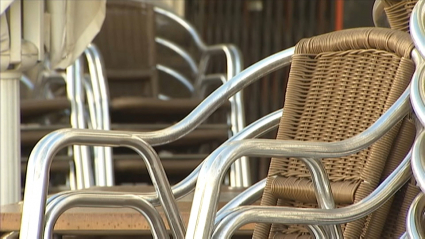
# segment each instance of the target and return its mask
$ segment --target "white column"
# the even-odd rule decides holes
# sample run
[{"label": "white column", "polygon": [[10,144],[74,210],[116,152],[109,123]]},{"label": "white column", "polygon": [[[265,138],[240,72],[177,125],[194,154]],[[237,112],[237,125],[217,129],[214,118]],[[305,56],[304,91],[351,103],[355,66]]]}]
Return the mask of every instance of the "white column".
[{"label": "white column", "polygon": [[1,72],[0,77],[0,204],[3,205],[17,202],[21,200],[21,177],[20,134],[20,82],[21,72]]}]

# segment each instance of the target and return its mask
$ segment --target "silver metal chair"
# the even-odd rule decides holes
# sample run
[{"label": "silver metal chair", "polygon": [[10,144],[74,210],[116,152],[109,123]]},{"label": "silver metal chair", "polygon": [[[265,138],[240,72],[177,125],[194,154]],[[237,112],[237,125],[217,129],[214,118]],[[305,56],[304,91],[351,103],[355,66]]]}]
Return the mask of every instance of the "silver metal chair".
[{"label": "silver metal chair", "polygon": [[[146,8],[149,13],[138,17],[145,20],[147,26],[142,26],[136,25],[133,27],[124,19],[112,23],[106,22],[110,27],[99,35],[95,41],[99,46],[106,59],[113,59],[106,62],[112,68],[107,70],[114,78],[123,73],[126,75],[133,74],[132,79],[140,75],[147,74],[154,78],[151,84],[155,85],[157,80],[156,74],[152,72],[152,66],[158,71],[169,75],[186,87],[193,97],[203,99],[205,96],[205,89],[212,84],[219,85],[229,79],[242,70],[243,65],[239,50],[234,45],[226,44],[210,46],[205,44],[190,23],[173,13],[158,7],[154,7],[149,4],[138,1],[129,1],[125,3],[114,1],[109,1],[111,10],[117,9],[121,11],[127,6]],[[133,62],[128,66],[120,70],[120,63],[115,60],[117,53],[122,59],[128,55],[114,51],[107,51],[109,39],[114,38],[114,33],[110,31],[115,27],[114,23],[119,28],[126,32],[141,28],[147,31],[146,35],[156,41],[154,43],[149,39],[135,46],[135,49],[143,48],[146,45],[151,45],[156,43],[157,46],[170,50],[179,56],[188,66],[190,72],[189,75],[196,80],[191,80],[185,75],[172,68],[165,63],[159,63],[153,66],[152,65],[155,60],[155,56],[148,56],[148,60],[139,59],[141,56],[134,56]],[[193,42],[197,52],[201,57],[196,57],[177,44],[167,39],[168,36],[155,35],[155,30],[151,28],[152,21],[156,21],[157,28],[161,28],[165,25],[173,24],[178,28],[177,32],[187,34]],[[240,93],[230,99],[231,111],[230,109],[229,121],[231,126],[229,135],[234,135],[245,126],[244,119],[242,94]],[[245,158],[237,162],[231,171],[230,178],[231,186],[246,186],[250,185],[249,166]],[[112,185],[113,181],[113,164],[111,159],[106,162],[99,161],[96,171],[100,173],[97,179],[101,185]],[[210,58],[216,55],[225,55],[227,63],[227,69],[225,74],[207,74],[207,69],[210,62]],[[142,65],[142,69],[125,71],[128,68],[132,68],[133,64]],[[89,59],[89,67],[103,62],[98,60],[94,61]],[[170,97],[159,92],[158,97],[161,99],[168,99]],[[152,90],[155,95],[159,87],[153,87]],[[109,104],[114,108],[116,104],[113,101]],[[124,30],[120,26],[127,24]],[[104,168],[108,169],[104,174],[102,173]],[[140,34],[135,34],[138,40]],[[151,55],[156,53],[149,50]],[[156,19],[149,19],[154,15]],[[101,54],[96,54],[98,59]],[[153,50],[156,46],[151,46]],[[98,64],[97,68],[101,68]]]}]

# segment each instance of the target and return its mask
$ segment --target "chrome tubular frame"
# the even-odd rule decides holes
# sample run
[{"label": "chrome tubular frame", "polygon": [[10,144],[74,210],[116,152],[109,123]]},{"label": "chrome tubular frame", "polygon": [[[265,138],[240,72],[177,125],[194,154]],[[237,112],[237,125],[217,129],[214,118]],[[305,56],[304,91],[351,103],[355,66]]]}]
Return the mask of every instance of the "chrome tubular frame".
[{"label": "chrome tubular frame", "polygon": [[46,213],[46,221],[44,233],[44,239],[52,238],[54,227],[60,215],[69,209],[76,207],[102,207],[100,208],[108,207],[131,208],[137,211],[144,216],[150,225],[153,237],[157,239],[165,239],[170,238],[163,221],[158,211],[149,202],[142,198],[131,194],[119,194],[121,195],[105,194],[100,195],[98,194],[87,194],[79,195],[77,194],[68,196],[59,201],[54,205],[51,204],[47,206]]},{"label": "chrome tubular frame", "polygon": [[177,54],[184,60],[186,61],[186,62],[189,66],[191,70],[193,75],[197,75],[198,73],[198,67],[194,60],[188,52],[176,44],[172,42],[167,40],[160,37],[156,37],[155,40],[158,44],[170,49],[171,50]]},{"label": "chrome tubular frame", "polygon": [[[71,66],[66,69],[66,76],[67,92],[68,98],[71,103],[71,110],[70,121],[73,128],[82,129],[86,129],[86,121],[84,115],[85,114],[84,107],[83,84],[83,70],[82,63],[81,59],[77,59]],[[90,158],[90,154],[88,146],[74,146],[73,149],[76,173],[77,189],[89,188],[94,185],[91,161]]]},{"label": "chrome tubular frame", "polygon": [[159,64],[156,65],[157,70],[158,70],[167,74],[171,76],[175,79],[181,84],[189,91],[191,95],[194,95],[195,89],[191,82],[184,76],[177,71],[173,69],[163,65]]},{"label": "chrome tubular frame", "polygon": [[[202,102],[187,116],[181,121],[170,127],[157,131],[138,133],[115,131],[85,130],[76,130],[66,129],[53,132],[44,137],[35,147],[29,158],[24,203],[23,215],[21,224],[22,238],[28,238],[35,235],[40,236],[42,229],[40,228],[44,221],[43,216],[45,208],[49,169],[52,157],[58,150],[67,145],[74,144],[84,144],[108,146],[123,146],[127,142],[128,144],[135,140],[145,141],[151,145],[156,145],[165,144],[176,140],[187,134],[201,123],[216,109],[230,97],[240,90],[261,77],[290,63],[295,48],[291,48],[273,55],[259,62],[248,68],[227,82],[211,94]],[[188,178],[175,187],[180,190],[186,188],[182,185],[190,185],[190,183],[195,183],[197,173],[192,173]]]},{"label": "chrome tubular frame", "polygon": [[[229,139],[228,142],[232,141],[258,137],[270,131],[277,127],[280,120],[282,114],[282,110],[279,110],[267,115],[253,123],[248,126],[243,130],[236,135]],[[181,182],[172,187],[172,191],[176,199],[179,199],[191,192],[195,188],[196,180],[199,174],[202,163],[192,173]],[[107,194],[120,195],[124,193],[112,192],[106,192],[98,191],[92,192],[88,191],[71,191],[63,192],[50,196],[47,200],[47,205],[54,204],[63,199],[68,195],[83,194]],[[137,193],[136,196],[141,196],[150,202],[153,206],[160,206],[160,202],[156,193]],[[238,206],[244,203],[251,203],[250,199],[240,199],[234,198],[238,201],[223,208],[229,208]],[[261,192],[257,192],[258,196],[260,196]],[[247,191],[254,192],[247,188]],[[216,150],[221,150],[220,147]],[[263,189],[257,188],[259,190]]]},{"label": "chrome tubular frame", "polygon": [[[370,145],[377,140],[408,113],[410,109],[409,98],[409,87],[396,102],[371,126],[363,132],[349,139],[343,141],[327,143],[317,142],[281,141],[261,139],[232,142],[224,144],[222,150],[213,152],[204,162],[198,178],[186,238],[210,238],[213,228],[213,221],[216,213],[219,190],[219,185],[224,176],[224,173],[233,161],[242,156],[281,157],[298,157],[305,162],[313,161],[318,158],[335,157],[345,156],[357,152]],[[312,171],[313,175],[321,175],[317,172]]]},{"label": "chrome tubular frame", "polygon": [[[97,122],[93,127],[94,129],[105,130],[110,130],[109,99],[108,90],[103,61],[99,52],[96,46],[91,44],[86,48],[84,56],[86,57],[90,74],[90,81],[92,86],[95,109],[95,120],[92,122]],[[95,157],[96,186],[114,186],[114,173],[112,153],[112,149],[109,147],[94,147]]]},{"label": "chrome tubular frame", "polygon": [[243,225],[254,222],[265,223],[317,225],[324,225],[341,224],[356,220],[366,216],[380,207],[398,191],[411,177],[410,163],[411,153],[410,151],[399,166],[368,196],[356,203],[345,207],[333,209],[296,208],[286,207],[258,206],[244,206],[236,208],[227,214],[215,228],[213,238],[227,238],[234,233],[234,231]]},{"label": "chrome tubular frame", "polygon": [[420,193],[414,200],[411,205],[409,209],[406,221],[406,233],[409,237],[410,238],[416,238],[420,239],[425,238],[425,232],[422,224],[423,212],[423,211],[425,207],[425,198],[423,193]]},{"label": "chrome tubular frame", "polygon": [[[134,150],[142,157],[146,164],[154,186],[164,210],[170,226],[174,233],[174,238],[183,238],[185,233],[185,229],[178,211],[177,206],[165,173],[158,156],[151,146],[139,137],[128,132],[88,130],[65,129],[56,131],[44,137],[34,149],[29,160],[22,220],[20,238],[40,238],[43,232],[44,216],[47,188],[49,170],[51,161],[57,151],[64,147],[72,144],[77,145],[117,146],[123,146],[128,147]],[[36,198],[32,197],[37,194]]]},{"label": "chrome tubular frame", "polygon": [[[198,69],[198,78],[195,83],[195,85],[202,85],[202,80],[208,65],[210,57],[217,54],[224,54],[227,61],[227,80],[229,80],[239,73],[243,68],[243,63],[240,51],[236,46],[229,44],[223,44],[208,46],[204,43],[199,35],[191,24],[177,15],[173,13],[158,7],[154,8],[155,13],[167,17],[180,25],[189,33],[197,47],[198,47],[202,54],[200,63]],[[231,130],[233,135],[234,135],[245,127],[245,119],[243,97],[242,92],[238,92],[235,96],[230,98],[231,105],[230,122],[232,126]],[[251,185],[250,179],[248,159],[243,157],[241,160],[236,162],[231,171],[231,186],[242,186],[247,187]]]}]

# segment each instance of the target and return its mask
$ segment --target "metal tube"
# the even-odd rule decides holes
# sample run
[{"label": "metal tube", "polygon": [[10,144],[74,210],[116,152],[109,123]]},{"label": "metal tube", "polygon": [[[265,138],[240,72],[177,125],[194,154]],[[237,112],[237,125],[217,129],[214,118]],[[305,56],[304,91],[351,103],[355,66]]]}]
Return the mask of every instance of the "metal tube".
[{"label": "metal tube", "polygon": [[411,205],[408,212],[406,220],[406,230],[407,234],[410,238],[421,239],[425,238],[425,236],[422,223],[423,211],[425,207],[425,198],[423,193],[420,193],[414,200]]},{"label": "metal tube", "polygon": [[19,202],[21,199],[21,182],[20,131],[20,86],[21,72],[1,72],[0,77],[0,158],[0,205],[4,205]]},{"label": "metal tube", "polygon": [[193,75],[197,75],[198,73],[198,67],[194,60],[187,51],[186,51],[181,47],[174,43],[165,39],[158,37],[155,38],[156,43],[157,43],[171,50],[180,56],[181,56],[182,59],[186,61],[186,62],[189,66],[191,70]]},{"label": "metal tube", "polygon": [[[105,75],[105,71],[102,57],[99,51],[95,45],[90,44],[85,51],[85,55],[87,59],[87,62],[90,73],[94,78],[91,79],[91,82],[94,89],[95,99],[96,105],[98,105],[98,109],[96,110],[97,120],[99,125],[99,129],[106,130],[110,130],[111,126],[109,110],[109,96],[107,82]],[[95,150],[100,157],[100,160],[104,160],[105,173],[104,178],[106,186],[114,186],[114,164],[112,156],[112,149],[109,147],[95,147]]]},{"label": "metal tube", "polygon": [[[329,178],[320,158],[313,158],[309,159],[302,159],[310,173],[315,190],[316,199],[320,208],[325,209],[331,209],[335,208],[335,204],[332,192],[330,183]],[[323,228],[329,233],[328,238],[343,238],[342,230],[340,225],[328,225]]]},{"label": "metal tube", "polygon": [[214,151],[204,162],[198,178],[186,238],[209,238],[212,232],[213,220],[217,207],[217,203],[219,192],[219,185],[224,176],[225,171],[235,159],[242,156],[281,157],[301,157],[301,161],[305,156],[307,161],[309,157],[314,158],[340,157],[346,156],[359,151],[375,142],[408,113],[410,107],[408,99],[410,89],[407,89],[402,95],[379,119],[366,130],[359,134],[351,138],[337,142],[314,142],[270,140],[265,139],[243,140],[224,144],[222,151]]},{"label": "metal tube", "polygon": [[425,157],[425,153],[423,148],[425,145],[425,133],[421,133],[416,140],[413,147],[412,158],[412,163],[411,161],[413,174],[416,180],[418,185],[424,193],[425,189]]},{"label": "metal tube", "polygon": [[42,139],[35,147],[29,158],[28,165],[26,187],[23,209],[20,238],[28,238],[39,237],[43,234],[44,215],[47,190],[48,177],[51,161],[56,153],[62,148],[72,144],[77,145],[86,145],[109,146],[113,147],[120,146],[128,147],[134,150],[142,157],[146,164],[154,186],[164,210],[171,229],[172,229],[174,238],[183,238],[185,233],[184,226],[177,208],[176,202],[173,195],[167,178],[159,158],[151,146],[138,136],[127,132],[115,131],[82,130],[70,129],[62,129],[49,134]]},{"label": "metal tube", "polygon": [[16,232],[11,232],[6,234],[2,236],[1,235],[1,239],[14,239],[18,238],[19,234],[19,232],[15,231]]},{"label": "metal tube", "polygon": [[215,222],[214,224],[216,225],[226,216],[229,211],[237,207],[244,205],[249,205],[255,202],[260,199],[263,193],[265,186],[266,186],[267,178],[258,182],[245,190],[230,201],[217,212],[217,216],[215,218]]},{"label": "metal tube", "polygon": [[99,207],[101,208],[108,207],[131,208],[142,214],[146,219],[150,225],[153,237],[159,239],[166,238],[170,238],[168,233],[166,230],[165,225],[159,213],[149,202],[142,198],[131,194],[119,195],[98,195],[94,194],[90,195],[80,195],[76,194],[67,197],[62,200],[58,200],[57,204],[48,206],[46,212],[46,221],[44,233],[44,239],[52,238],[55,225],[60,215],[69,209],[76,207]]},{"label": "metal tube", "polygon": [[307,225],[311,224],[318,225],[342,224],[362,218],[373,212],[385,203],[411,178],[410,163],[411,152],[409,152],[400,165],[368,196],[356,203],[345,207],[333,209],[296,208],[286,207],[262,206],[244,206],[236,208],[225,217],[216,228],[212,238],[228,238],[237,229],[243,225],[256,222],[261,223],[296,224],[302,224]]},{"label": "metal tube", "polygon": [[[282,114],[282,110],[278,110],[260,119],[253,123],[248,126],[242,131],[228,140],[228,142],[238,140],[257,137],[270,131],[277,127]],[[182,181],[171,188],[176,199],[181,198],[191,192],[195,188],[196,180],[198,176],[201,166],[198,166],[191,174]],[[92,192],[88,191],[80,192],[71,191],[67,191],[52,195],[47,199],[47,206],[51,203],[55,203],[56,200],[60,200],[60,197],[66,195],[72,195],[78,193],[90,193],[103,194],[116,193],[110,192],[102,192],[98,191]],[[161,206],[156,193],[137,193],[138,196],[142,196],[155,206]],[[249,203],[250,199],[246,200],[242,199],[241,201],[244,202]],[[219,148],[215,150],[221,150],[220,146]],[[260,196],[261,192],[258,196]]]},{"label": "metal tube", "polygon": [[[230,79],[240,72],[243,68],[242,58],[239,50],[236,46],[229,44],[222,44],[211,46],[207,46],[203,41],[195,29],[190,23],[173,13],[157,7],[154,8],[155,13],[166,17],[174,21],[184,28],[191,36],[195,43],[202,53],[201,62],[199,66],[199,75],[204,75],[208,61],[211,54],[224,53],[227,61],[227,79]],[[233,135],[240,131],[245,125],[244,111],[243,96],[242,92],[238,92],[234,97],[230,98],[231,106],[231,113],[230,117],[232,126]],[[231,171],[231,186],[244,186],[246,187],[251,185],[251,179],[249,166],[247,157],[243,157],[241,160],[236,162]]]},{"label": "metal tube", "polygon": [[175,70],[160,64],[157,64],[156,66],[157,70],[158,70],[167,74],[173,77],[174,78],[184,86],[185,86],[192,95],[194,94],[195,89],[191,82],[184,76]]},{"label": "metal tube", "polygon": [[[30,221],[34,220],[43,223],[43,213],[45,204],[49,167],[52,159],[48,156],[55,153],[60,148],[64,146],[56,140],[67,140],[69,133],[76,132],[84,132],[91,136],[92,133],[101,134],[108,136],[123,136],[127,137],[131,135],[138,138],[143,139],[152,145],[156,145],[165,144],[176,140],[187,134],[201,123],[216,109],[231,96],[241,89],[265,75],[290,63],[295,48],[290,48],[266,58],[249,67],[212,93],[202,102],[187,116],[183,120],[168,128],[156,131],[133,134],[129,132],[111,131],[77,130],[63,130],[54,132],[44,137],[37,145],[30,156],[27,174],[27,185],[34,185],[34,187],[28,186],[24,200],[24,210],[21,224],[21,228],[25,233],[25,238],[34,235],[41,235],[40,229],[37,229],[37,223],[31,224]],[[198,173],[193,173],[178,185],[176,185],[176,194],[181,193],[190,192],[190,187],[191,183],[195,183],[194,176]],[[89,138],[93,143],[98,142],[106,142],[100,139],[96,139]],[[119,138],[114,138],[111,143],[122,142]],[[157,199],[151,193],[153,200]],[[104,137],[108,139],[112,138]]]},{"label": "metal tube", "polygon": [[[83,82],[82,76],[83,72],[82,62],[80,58],[78,58],[73,65],[69,66],[66,71],[67,91],[67,96],[71,103],[71,110],[70,121],[73,128],[81,129],[85,129],[86,125],[84,116],[85,114],[84,109],[83,90],[82,86]],[[92,168],[89,149],[87,146],[74,146],[73,149],[77,180],[77,185],[78,189],[88,188],[94,185]]]},{"label": "metal tube", "polygon": [[424,79],[425,75],[425,64],[423,63],[418,66],[416,71],[413,76],[411,82],[411,92],[410,97],[412,106],[416,115],[422,124],[423,125],[425,125],[425,102],[424,104],[425,94],[424,83],[425,83]]},{"label": "metal tube", "polygon": [[383,22],[384,9],[384,5],[382,2],[382,0],[375,0],[374,3],[372,13],[373,21],[375,26],[378,27],[387,27]]}]

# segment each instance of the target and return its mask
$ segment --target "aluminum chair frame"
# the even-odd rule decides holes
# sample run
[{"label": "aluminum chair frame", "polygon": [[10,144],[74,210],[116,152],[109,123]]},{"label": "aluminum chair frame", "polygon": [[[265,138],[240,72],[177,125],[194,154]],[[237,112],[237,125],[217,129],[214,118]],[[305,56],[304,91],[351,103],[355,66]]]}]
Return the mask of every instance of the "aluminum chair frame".
[{"label": "aluminum chair frame", "polygon": [[[215,55],[224,54],[227,61],[227,71],[225,76],[228,81],[237,74],[243,70],[243,62],[240,50],[234,44],[221,44],[209,46],[205,44],[193,26],[188,22],[186,20],[175,14],[159,7],[154,7],[154,13],[167,17],[180,25],[189,33],[201,54],[201,59],[199,64],[197,73],[198,77],[195,82],[195,86],[202,85],[205,78],[205,73],[209,63],[210,58]],[[235,96],[230,98],[231,108],[230,119],[232,136],[234,135],[245,127],[245,122],[243,96],[242,92],[238,92]],[[236,162],[232,167],[230,176],[231,186],[242,186],[246,187],[251,185],[251,180],[248,158],[242,158],[241,160]],[[182,50],[178,51],[175,44],[173,48],[169,45],[171,49],[176,49],[178,54],[187,59],[189,55],[182,54]],[[164,41],[160,38],[156,38],[157,43],[162,41],[163,46]],[[186,61],[190,64],[188,65],[193,65],[189,60]]]},{"label": "aluminum chair frame", "polygon": [[424,228],[422,224],[423,215],[423,211],[425,207],[425,198],[423,193],[420,193],[414,200],[411,205],[409,209],[406,221],[406,234],[407,238],[425,238],[425,232]]},{"label": "aluminum chair frame", "polygon": [[[229,98],[248,85],[268,73],[272,71],[287,65],[290,63],[294,48],[290,48],[256,64],[242,72],[224,84],[211,94],[187,116],[181,121],[165,129],[150,132],[136,133],[117,131],[64,129],[56,131],[43,138],[35,147],[29,159],[26,183],[27,190],[25,192],[23,212],[21,227],[21,238],[29,238],[35,235],[39,237],[42,235],[43,215],[45,208],[47,189],[49,167],[53,156],[60,149],[66,146],[76,144],[84,144],[104,146],[120,146],[135,147],[142,142],[146,142],[154,146],[168,143],[184,136],[200,124],[216,109]],[[180,184],[176,193],[185,191],[183,185],[194,184],[196,180],[193,172],[188,179]],[[37,223],[30,223],[35,220]]]},{"label": "aluminum chair frame", "polygon": [[[277,127],[281,117],[282,110],[278,110],[268,115],[267,115],[251,124],[236,135],[229,139],[228,141],[232,141],[258,137]],[[61,201],[67,200],[68,197],[73,197],[77,195],[83,197],[87,195],[110,195],[114,196],[121,195],[125,195],[125,193],[88,191],[70,191],[66,192],[63,192],[52,196],[47,199],[47,208],[53,208],[57,204],[67,205]],[[201,166],[198,166],[190,175],[179,184],[173,187],[172,187],[174,196],[177,200],[194,190],[197,176],[198,177]],[[155,206],[159,206],[158,197],[152,197],[152,195],[148,193],[131,193],[134,195],[145,198]],[[59,216],[60,211],[53,211],[50,217],[55,218]],[[261,191],[264,186],[258,183],[255,188]],[[320,234],[319,229],[312,228],[312,232]],[[46,222],[52,219],[46,218]],[[249,201],[244,202],[249,204]],[[45,217],[48,217],[47,212]],[[182,188],[180,191],[178,187]],[[185,184],[184,182],[190,182]],[[238,205],[241,205],[239,201]]]},{"label": "aluminum chair frame", "polygon": [[[320,158],[345,156],[357,152],[370,145],[382,136],[409,112],[410,108],[409,96],[410,92],[409,87],[396,102],[375,123],[362,133],[353,137],[343,141],[327,143],[311,142],[264,140],[260,139],[225,143],[222,152],[215,151],[204,161],[196,186],[195,193],[186,238],[208,238],[212,235],[213,229],[213,224],[216,213],[219,193],[219,184],[224,177],[223,173],[236,158],[243,156],[280,157],[299,157],[307,166],[312,174],[313,182],[316,190],[322,197],[318,198],[319,204],[328,205],[324,208],[332,208],[333,200],[329,186],[329,181],[324,173],[324,167],[319,163]],[[414,61],[417,65],[419,60],[417,50],[413,50],[411,54]],[[272,58],[280,53],[278,53],[257,63],[258,64],[265,62],[272,64]],[[419,73],[415,72],[413,78],[419,77]],[[277,207],[271,207],[273,211]],[[276,215],[276,213],[266,215]],[[264,222],[264,218],[259,222]],[[332,211],[337,209],[328,209]],[[333,233],[332,236],[338,236]],[[421,72],[424,68],[420,68]],[[244,71],[239,75],[243,75]]]},{"label": "aluminum chair frame", "polygon": [[[158,156],[151,146],[141,138],[127,132],[91,130],[68,129],[66,130],[59,130],[48,135],[41,140],[51,145],[43,149],[36,146],[33,151],[35,154],[42,155],[51,161],[59,149],[71,144],[82,145],[121,146],[127,147],[136,151],[142,158],[145,162],[159,199],[166,213],[166,216],[170,226],[175,233],[176,238],[180,238],[184,233],[185,229],[178,211],[177,206],[164,170]],[[28,166],[26,193],[35,193],[32,183],[36,184],[41,183],[45,187],[39,190],[42,196],[40,197],[41,201],[27,198],[27,203],[24,202],[22,225],[20,234],[20,238],[31,238],[35,237],[40,238],[43,232],[42,226],[44,222],[44,212],[46,207],[45,202],[47,190],[46,185],[42,183],[47,181],[48,176],[37,182],[32,180],[45,173],[48,175],[50,164],[38,167],[32,164],[31,155]],[[29,221],[25,215],[26,213],[35,209],[38,211],[37,223],[31,223],[35,218],[30,216]],[[38,203],[37,209],[33,206]],[[42,154],[37,153],[42,151]]]},{"label": "aluminum chair frame", "polygon": [[[226,80],[230,79],[241,71],[243,67],[242,57],[240,51],[236,46],[229,44],[223,44],[208,46],[203,42],[193,26],[185,20],[174,13],[158,7],[154,7],[155,13],[169,19],[178,24],[186,30],[192,38],[201,54],[201,60],[198,66],[188,52],[176,44],[160,37],[155,38],[156,43],[171,50],[180,56],[189,66],[192,72],[196,77],[194,85],[185,77],[178,72],[164,65],[157,64],[157,70],[172,76],[188,89],[194,95],[196,89],[201,88],[210,83],[213,79],[217,82],[222,82],[222,76],[218,75],[210,76],[205,74],[209,61],[210,57],[214,55],[224,54],[227,61],[227,71],[225,75]],[[99,158],[95,166],[97,186],[112,186],[114,182],[112,154],[108,148],[106,152],[102,153],[102,149],[95,147],[95,153]],[[234,135],[245,127],[245,123],[243,97],[242,93],[239,93],[230,98],[231,106],[231,111],[229,117],[229,121],[231,125],[231,131],[230,135]],[[251,178],[249,166],[246,158],[242,158],[241,161],[237,161],[232,168],[230,176],[231,186],[251,186]],[[97,48],[90,46],[85,55],[88,61],[89,69],[102,69],[103,65],[103,61]],[[106,106],[108,99],[107,92],[102,84],[100,90],[101,90],[103,99],[102,106],[103,111],[108,113],[97,112],[99,119],[109,119],[109,113]],[[90,71],[97,75],[93,77],[106,79],[103,73],[96,74],[94,70]],[[110,130],[109,126],[104,128],[100,126],[95,129]],[[167,100],[170,97],[160,94],[159,97]],[[95,86],[93,92],[98,92]]]}]

